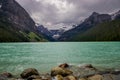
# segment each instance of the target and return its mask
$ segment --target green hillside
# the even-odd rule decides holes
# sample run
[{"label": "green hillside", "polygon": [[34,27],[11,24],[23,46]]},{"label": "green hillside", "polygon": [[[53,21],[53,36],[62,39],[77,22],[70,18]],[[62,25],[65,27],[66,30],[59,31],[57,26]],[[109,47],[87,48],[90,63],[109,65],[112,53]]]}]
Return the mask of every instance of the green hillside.
[{"label": "green hillside", "polygon": [[120,20],[113,20],[115,21],[107,22],[103,23],[96,26],[92,28],[81,34],[77,35],[75,35],[75,37],[71,40],[74,41],[120,41]]},{"label": "green hillside", "polygon": [[29,42],[33,41],[31,42],[42,41],[46,41],[43,37],[42,35],[37,35],[37,34],[33,32],[19,31],[16,29],[17,30],[13,29],[12,24],[5,22],[0,20],[0,42]]},{"label": "green hillside", "polygon": [[0,0],[0,4],[2,4],[1,8],[0,9],[0,42],[32,42],[47,41],[45,37],[36,30],[37,26],[36,28],[35,23],[33,20],[24,8],[19,5],[15,0],[2,0],[1,2]]}]

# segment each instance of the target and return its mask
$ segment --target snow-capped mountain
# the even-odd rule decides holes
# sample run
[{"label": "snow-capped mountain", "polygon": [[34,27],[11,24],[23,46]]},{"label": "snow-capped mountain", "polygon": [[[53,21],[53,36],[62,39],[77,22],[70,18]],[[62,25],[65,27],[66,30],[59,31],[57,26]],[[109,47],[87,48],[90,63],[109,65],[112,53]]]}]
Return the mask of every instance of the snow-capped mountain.
[{"label": "snow-capped mountain", "polygon": [[45,28],[45,27],[41,25],[42,26],[38,26],[38,30],[42,33],[55,39],[56,40],[61,39],[59,40],[70,39],[77,34],[79,34],[86,31],[95,26],[98,24],[105,23],[103,22],[108,22],[116,19],[120,19],[120,10],[116,12],[115,12],[112,14],[102,14],[95,12],[92,13],[89,17],[84,20],[80,21],[79,25],[74,25],[76,24],[71,25],[67,26],[69,25],[59,24],[50,29],[49,28]]},{"label": "snow-capped mountain", "polygon": [[54,29],[56,28],[50,29],[49,29],[45,27],[42,25],[36,24],[38,31],[43,34],[54,39],[58,39],[64,32],[76,27],[78,25],[74,25],[68,28],[69,27],[61,26],[60,28]]},{"label": "snow-capped mountain", "polygon": [[96,12],[93,12],[92,14],[81,23],[76,27],[70,30],[69,30],[62,34],[60,38],[59,39],[59,40],[64,41],[70,39],[71,39],[76,35],[84,32],[96,25],[104,22],[111,21],[111,16],[107,14],[100,14]]},{"label": "snow-capped mountain", "polygon": [[120,18],[120,9],[119,11],[112,14],[111,15],[112,20],[117,19],[115,18]]},{"label": "snow-capped mountain", "polygon": [[2,6],[2,4],[0,4],[0,9]]}]

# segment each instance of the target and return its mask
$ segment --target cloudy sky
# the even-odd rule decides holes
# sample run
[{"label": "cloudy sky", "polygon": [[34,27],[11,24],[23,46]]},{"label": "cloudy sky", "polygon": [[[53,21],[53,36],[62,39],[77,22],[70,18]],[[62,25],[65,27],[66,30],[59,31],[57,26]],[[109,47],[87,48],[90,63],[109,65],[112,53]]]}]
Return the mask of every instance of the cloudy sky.
[{"label": "cloudy sky", "polygon": [[68,27],[74,24],[76,24],[80,23],[80,21],[84,19],[90,15],[92,14],[92,12],[106,13],[110,13],[120,9],[120,0],[15,0],[17,1],[27,10],[36,23],[38,23],[44,25],[44,26],[49,28],[50,29],[54,28],[55,29],[62,27]]}]

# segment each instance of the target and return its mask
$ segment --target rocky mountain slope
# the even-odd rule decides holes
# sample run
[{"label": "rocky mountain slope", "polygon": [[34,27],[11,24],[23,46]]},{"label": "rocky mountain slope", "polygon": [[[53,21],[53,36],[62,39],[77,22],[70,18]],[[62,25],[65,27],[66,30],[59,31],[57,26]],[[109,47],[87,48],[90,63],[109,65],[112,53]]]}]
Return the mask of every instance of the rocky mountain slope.
[{"label": "rocky mountain slope", "polygon": [[24,41],[22,42],[29,41],[46,41],[43,36],[38,33],[37,28],[35,25],[35,23],[29,15],[24,8],[23,8],[14,0],[0,0],[0,6],[1,4],[0,11],[0,35],[1,33],[0,38],[0,42],[11,42]]},{"label": "rocky mountain slope", "polygon": [[55,39],[51,36],[53,36],[51,32],[46,28],[42,25],[41,25],[37,26],[38,33],[39,32],[43,35],[44,35],[45,38],[50,41],[55,41]]},{"label": "rocky mountain slope", "polygon": [[51,41],[55,41],[59,38],[61,34],[65,32],[65,30],[60,28],[61,29],[55,29],[51,30],[53,29],[49,30],[42,25],[38,25],[40,26],[37,26],[37,30],[42,34],[49,40]]},{"label": "rocky mountain slope", "polygon": [[[109,39],[108,38],[108,37],[111,38],[109,34],[110,32],[112,36],[113,36],[111,32],[114,31],[114,32],[117,31],[115,35],[114,33],[114,37],[117,36],[117,35],[120,31],[116,30],[117,29],[120,27],[119,24],[120,24],[118,19],[120,19],[119,17],[120,17],[118,13],[116,15],[115,13],[114,19],[113,19],[111,15],[107,14],[101,14],[94,12],[93,12],[91,16],[89,18],[85,19],[85,21],[76,27],[68,31],[63,34],[62,35],[59,39],[61,41],[92,41],[90,40],[95,41],[100,41],[98,40],[105,41],[107,40],[108,41],[110,40],[110,41],[112,40],[117,41],[115,40],[120,40],[118,36],[118,39]],[[101,37],[103,37],[98,39],[98,37],[100,37],[98,34],[98,33],[101,34]],[[105,37],[104,33],[108,33]],[[94,35],[90,36],[92,35],[88,35],[86,34],[91,34],[90,33]],[[93,28],[94,28],[94,30],[90,30]],[[112,21],[114,20],[118,20],[116,21]],[[103,39],[106,38],[107,38],[107,39]],[[109,33],[108,31],[109,29]],[[84,33],[84,37],[83,35]],[[94,40],[93,38],[94,36]],[[119,27],[116,27],[117,26]],[[113,29],[110,29],[111,28]],[[103,31],[105,32],[102,32]],[[81,36],[83,37],[80,37]]]},{"label": "rocky mountain slope", "polygon": [[85,32],[81,34],[79,34],[75,36],[70,40],[75,41],[120,41],[120,20],[113,20],[115,21],[105,22],[103,23],[93,27]]}]

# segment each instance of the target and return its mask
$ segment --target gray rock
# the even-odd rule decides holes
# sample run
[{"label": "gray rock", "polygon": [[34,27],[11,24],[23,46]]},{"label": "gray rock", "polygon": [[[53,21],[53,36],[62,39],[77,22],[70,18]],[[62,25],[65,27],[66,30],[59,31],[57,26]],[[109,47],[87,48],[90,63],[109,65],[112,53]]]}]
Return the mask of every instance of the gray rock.
[{"label": "gray rock", "polygon": [[70,66],[66,63],[62,64],[60,64],[59,67],[64,68],[68,68]]},{"label": "gray rock", "polygon": [[12,74],[8,72],[3,72],[5,73],[0,74],[2,76],[6,76],[4,77],[10,78],[14,76]]},{"label": "gray rock", "polygon": [[38,75],[33,75],[29,77],[28,76],[27,80],[39,79],[43,79]]},{"label": "gray rock", "polygon": [[52,69],[51,72],[51,76],[62,75],[62,76],[66,76],[72,74],[73,72],[67,69],[65,69],[60,67],[56,67]]},{"label": "gray rock", "polygon": [[25,69],[21,74],[22,79],[23,78],[27,78],[33,75],[39,75],[39,74],[37,70],[33,68],[28,68],[30,69]]}]

